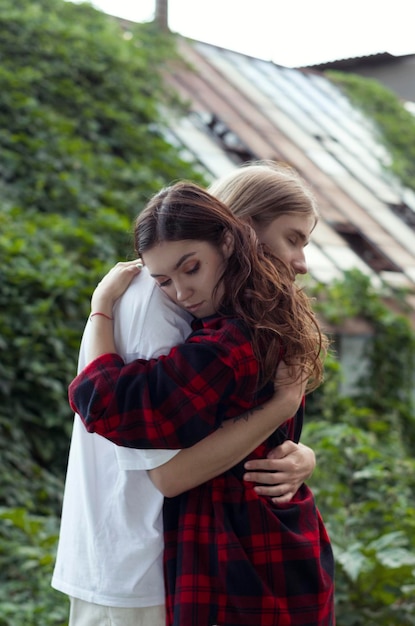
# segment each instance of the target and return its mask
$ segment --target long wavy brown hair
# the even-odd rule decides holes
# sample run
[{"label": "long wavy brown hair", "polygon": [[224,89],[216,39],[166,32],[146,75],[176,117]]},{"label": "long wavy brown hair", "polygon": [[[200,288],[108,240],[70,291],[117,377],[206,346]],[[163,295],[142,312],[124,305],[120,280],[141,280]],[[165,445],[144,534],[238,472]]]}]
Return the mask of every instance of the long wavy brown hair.
[{"label": "long wavy brown hair", "polygon": [[295,169],[285,163],[268,160],[260,160],[245,163],[213,182],[208,188],[209,192],[228,206],[235,215],[253,225],[256,231],[263,229],[270,225],[277,217],[288,214],[304,217],[313,216],[316,224],[319,217],[318,204],[311,188]]},{"label": "long wavy brown hair", "polygon": [[321,383],[323,375],[323,359],[327,345],[327,340],[321,331],[308,297],[295,283],[293,271],[262,248],[252,227],[235,217],[225,205],[202,188],[192,182],[180,182],[162,190],[152,198],[137,218],[134,231],[136,252],[139,257],[158,243],[168,241],[195,240],[206,242],[220,250],[225,237],[231,235],[235,246],[220,280],[224,286],[224,295],[220,303],[218,314],[240,318],[251,331],[253,349],[260,366],[260,386],[274,379],[278,363],[282,357],[293,373],[295,366],[308,380],[307,392],[313,390]]}]

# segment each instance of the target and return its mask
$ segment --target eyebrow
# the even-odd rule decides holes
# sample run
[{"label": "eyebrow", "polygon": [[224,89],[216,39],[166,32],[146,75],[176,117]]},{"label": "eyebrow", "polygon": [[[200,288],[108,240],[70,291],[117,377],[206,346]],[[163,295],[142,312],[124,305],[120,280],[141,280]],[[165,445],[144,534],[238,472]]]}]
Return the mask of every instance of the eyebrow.
[{"label": "eyebrow", "polygon": [[[196,254],[196,252],[190,252],[185,254],[181,257],[180,258],[175,265],[174,264],[173,270],[177,270],[180,266],[183,263],[190,257]],[[154,278],[156,278],[161,276],[165,276],[165,274],[149,274]]]},{"label": "eyebrow", "polygon": [[301,231],[294,228],[292,228],[291,231],[293,233],[299,237],[303,242],[308,242],[309,240],[305,234]]}]

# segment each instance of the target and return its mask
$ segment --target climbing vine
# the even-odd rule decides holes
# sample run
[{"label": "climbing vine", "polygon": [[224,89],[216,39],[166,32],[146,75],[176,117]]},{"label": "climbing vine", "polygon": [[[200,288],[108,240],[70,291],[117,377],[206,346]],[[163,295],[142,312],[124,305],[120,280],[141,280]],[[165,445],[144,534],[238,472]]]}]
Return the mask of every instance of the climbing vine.
[{"label": "climbing vine", "polygon": [[343,89],[352,102],[359,107],[376,126],[379,133],[379,138],[388,150],[392,158],[389,168],[401,181],[406,186],[415,190],[415,116],[406,109],[404,105],[394,93],[376,80],[353,74],[335,71],[329,71],[326,76]]},{"label": "climbing vine", "polygon": [[[342,278],[329,285],[319,285],[314,288],[317,309],[327,322],[335,327],[340,327],[349,318],[362,318],[371,329],[370,337],[366,340],[364,357],[367,363],[352,395],[352,399],[357,408],[370,409],[376,417],[382,416],[384,433],[392,431],[405,433],[404,441],[411,455],[415,442],[414,393],[415,369],[415,334],[404,301],[403,294],[394,294],[394,302],[401,302],[401,310],[395,312],[391,309],[390,302],[391,293],[386,288],[380,292],[373,287],[369,277],[356,270],[349,270]],[[365,413],[365,422],[367,425],[367,413]],[[325,394],[330,392],[325,388]],[[336,385],[333,390],[338,391]],[[378,432],[383,429],[377,428]]]}]

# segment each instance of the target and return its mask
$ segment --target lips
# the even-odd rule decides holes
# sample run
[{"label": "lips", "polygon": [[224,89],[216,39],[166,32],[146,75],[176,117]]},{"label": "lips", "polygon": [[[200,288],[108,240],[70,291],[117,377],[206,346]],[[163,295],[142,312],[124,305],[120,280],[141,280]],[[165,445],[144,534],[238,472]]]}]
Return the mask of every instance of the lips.
[{"label": "lips", "polygon": [[201,302],[193,305],[189,305],[185,307],[187,311],[193,314],[202,306],[203,302]]}]

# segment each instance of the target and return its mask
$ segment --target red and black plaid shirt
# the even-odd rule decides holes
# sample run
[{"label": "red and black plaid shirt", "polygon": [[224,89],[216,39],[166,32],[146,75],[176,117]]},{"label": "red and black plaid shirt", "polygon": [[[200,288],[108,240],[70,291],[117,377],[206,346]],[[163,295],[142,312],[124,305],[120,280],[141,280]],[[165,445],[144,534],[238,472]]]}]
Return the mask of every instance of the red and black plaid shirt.
[{"label": "red and black plaid shirt", "polygon": [[[242,481],[244,460],[229,471],[175,498],[165,500],[164,511],[167,624],[173,626],[331,626],[335,623],[333,601],[333,559],[330,542],[310,490],[304,484],[289,504],[273,505],[269,499],[258,495]],[[76,377],[69,389],[71,408],[80,415],[88,430],[99,433],[117,444],[140,448],[181,448],[190,446],[215,430],[223,420],[236,416],[266,400],[271,395],[271,385],[257,393],[258,364],[254,356],[248,333],[239,320],[213,317],[196,323],[186,343],[176,347],[167,356],[151,361],[138,360],[126,365],[118,355],[105,355],[95,360]],[[248,457],[261,458],[296,427],[292,419]]]}]

